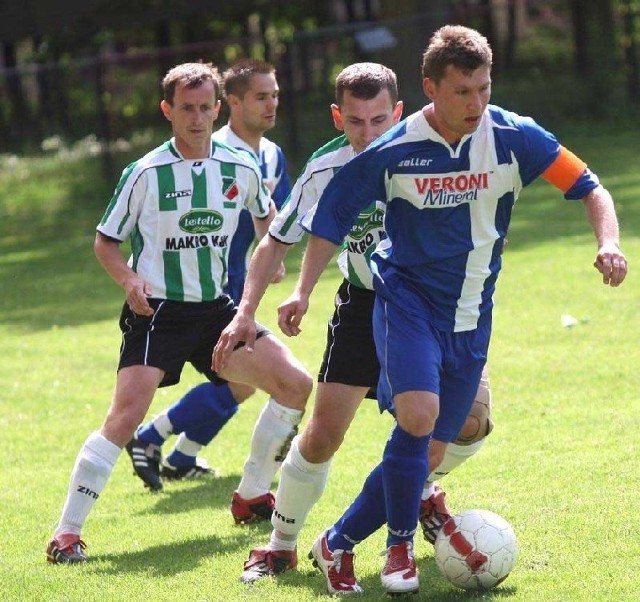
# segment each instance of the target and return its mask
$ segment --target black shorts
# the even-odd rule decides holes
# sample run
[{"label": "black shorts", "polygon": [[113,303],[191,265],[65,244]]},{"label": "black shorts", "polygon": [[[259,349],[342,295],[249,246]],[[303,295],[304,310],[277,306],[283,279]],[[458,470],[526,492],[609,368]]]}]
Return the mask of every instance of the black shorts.
[{"label": "black shorts", "polygon": [[374,291],[357,287],[345,280],[338,289],[335,300],[335,311],[328,325],[326,346],[318,377],[318,382],[331,382],[355,386],[370,387],[368,398],[376,399],[376,391],[380,369],[376,353],[372,325],[372,316],[375,297]]},{"label": "black shorts", "polygon": [[[149,299],[149,303],[154,310],[153,316],[141,316],[134,314],[125,301],[121,314],[119,323],[122,333],[122,338],[118,370],[125,367],[137,365],[153,366],[162,370],[166,373],[159,387],[177,384],[180,380],[181,373],[185,363],[190,362],[196,370],[204,375],[211,381],[217,384],[227,382],[211,370],[212,353],[222,331],[232,320],[236,312],[236,306],[228,296],[224,295],[215,300],[199,303],[170,301],[162,299]],[[257,323],[257,339],[269,333],[268,329]]]}]

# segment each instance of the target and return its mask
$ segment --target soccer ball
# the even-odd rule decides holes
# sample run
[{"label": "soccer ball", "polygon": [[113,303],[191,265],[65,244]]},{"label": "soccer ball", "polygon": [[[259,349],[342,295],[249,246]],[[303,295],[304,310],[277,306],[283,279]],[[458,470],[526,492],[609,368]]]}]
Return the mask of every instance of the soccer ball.
[{"label": "soccer ball", "polygon": [[508,522],[496,513],[486,510],[475,509],[462,512],[449,519],[440,530],[435,541],[435,560],[444,577],[457,587],[469,590],[487,590],[504,581],[511,571],[516,561],[518,550],[517,540],[514,531]]}]

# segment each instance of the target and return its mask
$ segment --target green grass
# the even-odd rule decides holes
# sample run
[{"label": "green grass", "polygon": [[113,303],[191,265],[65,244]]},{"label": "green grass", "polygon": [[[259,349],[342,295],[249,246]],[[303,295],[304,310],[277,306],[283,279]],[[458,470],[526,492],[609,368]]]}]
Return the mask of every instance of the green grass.
[{"label": "green grass", "polygon": [[[221,472],[218,480],[169,484],[162,495],[150,495],[132,474],[126,454],[121,457],[83,532],[92,561],[82,567],[48,566],[43,550],[60,513],[75,455],[89,432],[99,427],[111,397],[119,339],[117,319],[123,295],[100,268],[92,253],[93,230],[114,184],[101,182],[99,162],[91,158],[79,163],[52,159],[42,162],[19,161],[0,175],[0,328],[3,352],[0,368],[0,423],[2,458],[0,477],[0,576],[4,600],[52,601],[310,601],[324,598],[324,583],[305,556],[316,535],[334,521],[356,494],[370,468],[377,463],[391,424],[389,415],[379,415],[374,403],[366,400],[334,462],[329,485],[300,536],[300,570],[247,588],[237,581],[249,549],[267,541],[270,525],[235,527],[228,512],[229,496],[238,483],[254,423],[266,397],[251,398],[202,455]],[[637,304],[640,292],[636,261],[640,253],[640,178],[636,132],[606,132],[568,131],[564,142],[590,162],[616,197],[623,233],[623,246],[632,267],[626,283],[618,289],[604,288],[591,264],[596,249],[581,206],[565,202],[547,183],[537,183],[523,192],[515,211],[497,296],[490,359],[496,427],[480,454],[443,480],[452,509],[489,508],[509,519],[519,537],[520,555],[512,575],[497,589],[480,595],[453,589],[438,573],[430,547],[418,537],[416,545],[422,585],[419,599],[433,601],[509,600],[535,602],[636,600],[639,587],[640,528],[637,504],[640,482],[637,466],[640,388]],[[325,324],[340,277],[333,267],[318,286],[301,336],[287,342],[314,374],[323,352]],[[385,533],[379,532],[357,547],[357,571],[368,600],[384,599],[378,580]],[[289,258],[287,280],[269,289],[258,317],[275,329],[275,307],[292,289],[299,256],[298,250]],[[179,385],[158,392],[150,413],[166,407],[200,379],[189,367]],[[580,320],[574,328],[562,328],[560,318],[565,312]]]}]

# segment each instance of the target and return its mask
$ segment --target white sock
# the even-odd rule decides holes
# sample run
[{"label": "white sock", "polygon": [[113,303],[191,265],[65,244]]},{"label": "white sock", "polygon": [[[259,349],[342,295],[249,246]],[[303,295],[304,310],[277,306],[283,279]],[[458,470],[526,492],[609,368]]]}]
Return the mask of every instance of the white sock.
[{"label": "white sock", "polygon": [[237,489],[238,493],[242,498],[251,499],[266,494],[269,490],[274,477],[283,460],[291,441],[297,432],[297,428],[304,411],[288,408],[270,398],[265,405],[257,421],[253,431],[250,454],[245,463],[242,477]]},{"label": "white sock", "polygon": [[269,542],[266,548],[273,550],[294,550],[297,545],[297,537],[288,538],[279,536],[280,534],[273,530],[271,534]]},{"label": "white sock", "polygon": [[289,453],[283,462],[280,480],[276,495],[275,509],[271,519],[272,525],[280,537],[284,537],[288,540],[293,539],[295,544],[298,534],[302,528],[311,509],[324,492],[332,459],[325,462],[316,464],[308,462],[302,455],[299,449],[299,436],[294,438]]},{"label": "white sock", "polygon": [[89,513],[103,489],[122,450],[98,432],[94,432],[89,435],[78,455],[72,472],[67,496],[58,525],[55,530],[55,535],[62,533],[71,533],[79,535]]},{"label": "white sock", "polygon": [[165,441],[169,436],[173,434],[173,426],[168,416],[168,411],[167,409],[153,418],[152,424],[158,433]]},{"label": "white sock", "polygon": [[183,431],[179,436],[173,449],[172,452],[177,451],[187,456],[191,456],[195,458],[204,445],[195,441],[189,439]]},{"label": "white sock", "polygon": [[426,500],[434,493],[435,489],[435,482],[431,482],[427,480],[425,483],[421,497],[421,500]]},{"label": "white sock", "polygon": [[478,452],[486,440],[486,437],[469,445],[461,445],[453,443],[448,444],[442,461],[427,478],[427,483],[431,483],[448,474]]}]

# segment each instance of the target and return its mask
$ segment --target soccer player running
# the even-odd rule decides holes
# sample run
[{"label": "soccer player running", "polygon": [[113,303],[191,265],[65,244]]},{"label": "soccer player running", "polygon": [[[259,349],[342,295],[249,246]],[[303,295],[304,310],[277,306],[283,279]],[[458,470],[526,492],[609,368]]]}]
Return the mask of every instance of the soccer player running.
[{"label": "soccer player running", "polygon": [[[206,382],[192,388],[181,399],[140,427],[126,448],[131,458],[135,474],[153,491],[162,490],[164,479],[171,480],[216,475],[203,458],[196,456],[203,447],[210,443],[237,411],[239,405],[256,391],[251,387],[237,385],[232,393],[228,383],[217,384]],[[229,109],[228,123],[213,133],[214,140],[249,153],[260,168],[265,185],[269,190],[278,210],[292,190],[284,154],[278,145],[263,135],[275,126],[279,92],[275,67],[270,63],[254,59],[240,59],[222,73],[223,93]],[[255,236],[251,215],[247,210],[243,210],[229,248],[228,263],[228,282],[224,290],[237,304],[242,296],[248,261]],[[179,435],[173,448],[164,459],[161,454],[161,446],[172,433]],[[234,509],[240,518],[247,519],[249,511],[240,494]],[[269,518],[273,502],[268,492],[263,499],[264,518]],[[249,498],[255,498],[260,492],[244,484],[238,489]],[[272,281],[278,281],[284,276],[283,270],[279,270]],[[227,182],[232,183],[233,179],[227,174]]]},{"label": "soccer player running", "polygon": [[[170,69],[162,81],[163,98],[159,106],[172,127],[172,138],[125,169],[97,230],[94,249],[105,270],[124,289],[126,298],[120,318],[122,341],[115,389],[111,405],[100,430],[90,434],[80,450],[72,472],[66,502],[46,554],[51,563],[78,563],[86,561],[85,545],[80,536],[86,518],[103,489],[123,448],[146,414],[157,388],[179,383],[182,368],[187,361],[211,381],[228,380],[232,391],[236,382],[261,389],[270,395],[270,428],[263,443],[263,452],[285,446],[300,419],[312,386],[311,376],[282,343],[261,326],[251,354],[234,351],[224,369],[217,373],[211,370],[211,355],[221,330],[232,320],[237,307],[223,291],[227,251],[243,209],[250,210],[257,233],[264,234],[276,212],[256,163],[247,155],[211,140],[212,129],[220,108],[220,83],[217,69],[209,63],[185,63]],[[120,249],[120,243],[130,237],[132,253],[128,263]]]},{"label": "soccer player running", "polygon": [[[598,245],[594,264],[606,285],[617,286],[626,278],[627,262],[619,247],[618,224],[612,197],[582,160],[558,143],[555,137],[531,120],[490,104],[492,51],[483,35],[464,26],[445,26],[434,33],[422,57],[423,91],[432,102],[397,125],[344,166],[327,185],[314,214],[307,214],[303,225],[311,231],[300,279],[305,290],[310,290],[336,249],[372,197],[386,201],[385,229],[388,236],[371,256],[376,294],[373,329],[381,371],[377,398],[393,413],[396,423],[384,449],[381,463],[369,474],[357,499],[327,534],[330,545],[347,552],[386,522],[387,548],[381,578],[383,589],[392,594],[419,591],[419,582],[413,548],[424,478],[442,456],[447,441],[455,439],[474,399],[489,347],[494,288],[501,265],[501,254],[513,207],[522,188],[540,176],[561,190],[567,200],[581,200]],[[287,315],[290,330],[298,329],[301,315]],[[425,451],[430,447],[429,466]]]},{"label": "soccer player running", "polygon": [[[329,324],[325,354],[320,370],[313,414],[302,435],[294,439],[291,449],[283,464],[272,522],[274,528],[267,546],[252,550],[240,580],[250,582],[294,568],[297,563],[297,538],[309,512],[324,490],[332,457],[339,447],[360,403],[365,396],[374,397],[379,373],[371,325],[374,297],[369,257],[384,235],[383,228],[384,205],[374,201],[360,214],[356,225],[348,235],[338,262],[345,278],[337,292],[335,313]],[[251,260],[245,291],[237,315],[221,336],[215,351],[215,365],[221,370],[230,352],[240,340],[246,340],[248,350],[255,335],[255,313],[272,275],[290,247],[300,241],[305,233],[297,221],[313,208],[335,172],[400,119],[402,110],[394,72],[380,64],[358,63],[344,69],[336,78],[336,103],[331,106],[334,125],[344,134],[329,142],[313,154],[295,185],[290,199],[271,224],[268,235],[262,239]],[[438,473],[446,474],[478,450],[490,430],[488,381],[484,381],[479,390],[476,411],[461,435],[460,445],[451,446],[451,452],[438,468]],[[329,593],[347,594],[362,591],[352,576],[353,555],[338,552],[316,556],[319,568],[326,574]],[[449,516],[444,501],[444,493],[434,482],[435,472],[424,488],[421,519],[426,538],[433,542],[438,529]],[[295,292],[279,309],[281,327],[290,323],[282,317],[308,308],[308,296],[298,283]],[[319,550],[323,543],[320,537],[313,550]]]}]

